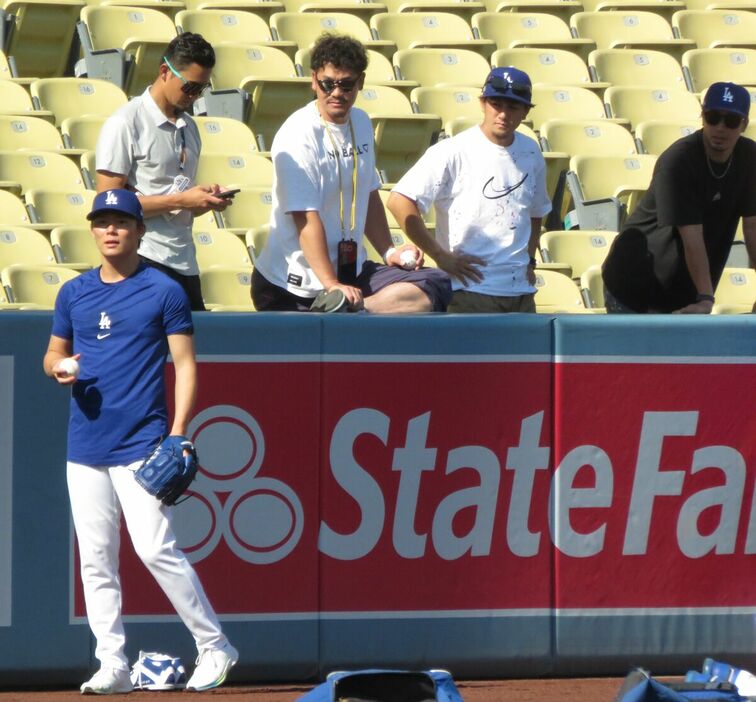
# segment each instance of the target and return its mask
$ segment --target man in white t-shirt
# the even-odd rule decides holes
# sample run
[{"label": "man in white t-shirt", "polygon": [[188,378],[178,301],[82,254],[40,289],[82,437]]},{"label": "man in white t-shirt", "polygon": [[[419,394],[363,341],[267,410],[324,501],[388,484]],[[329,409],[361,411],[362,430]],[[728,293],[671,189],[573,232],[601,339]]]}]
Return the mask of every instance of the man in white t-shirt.
[{"label": "man in white t-shirt", "polygon": [[192,231],[193,217],[211,209],[221,211],[230,204],[230,199],[218,197],[219,185],[195,185],[195,179],[201,147],[200,136],[196,124],[187,113],[209,84],[215,56],[212,46],[199,35],[186,32],[173,39],[167,47],[155,81],[143,93],[115,112],[104,124],[99,137],[96,152],[97,192],[122,188],[136,191],[144,209],[146,232],[139,250],[140,256],[147,264],[160,269],[181,284],[189,298],[192,310],[204,310]]},{"label": "man in white t-shirt", "polygon": [[[400,179],[389,197],[388,207],[410,239],[431,256],[451,277],[454,291],[448,312],[535,312],[535,256],[543,217],[552,210],[545,182],[545,163],[537,143],[516,131],[532,105],[531,81],[526,73],[513,67],[499,67],[489,72],[480,97],[483,118],[481,124],[430,147],[417,163]],[[436,238],[426,229],[421,216],[433,203],[436,211]]]},{"label": "man in white t-shirt", "polygon": [[[256,260],[251,293],[258,311],[343,311],[364,309],[370,312],[409,312],[444,311],[452,294],[448,275],[436,269],[422,268],[422,253],[413,243],[393,248],[385,212],[378,192],[380,184],[375,165],[373,130],[367,113],[352,106],[363,84],[367,58],[363,45],[350,37],[324,34],[311,51],[312,85],[316,100],[293,113],[276,133],[271,150],[275,175],[269,237],[265,247]],[[385,266],[366,259],[363,234],[384,258]]]}]

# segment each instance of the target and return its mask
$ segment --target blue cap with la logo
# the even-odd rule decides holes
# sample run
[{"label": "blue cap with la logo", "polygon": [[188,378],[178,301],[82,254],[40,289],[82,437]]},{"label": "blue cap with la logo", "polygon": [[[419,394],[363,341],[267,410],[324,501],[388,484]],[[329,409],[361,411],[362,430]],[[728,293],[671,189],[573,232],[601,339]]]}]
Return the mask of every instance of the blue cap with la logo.
[{"label": "blue cap with la logo", "polygon": [[716,110],[734,112],[744,118],[748,118],[751,100],[748,90],[742,86],[729,82],[716,82],[710,86],[705,95],[703,102],[703,111]]},{"label": "blue cap with la logo", "polygon": [[90,221],[100,214],[108,212],[119,212],[135,218],[140,223],[143,219],[143,212],[141,204],[138,198],[134,192],[123,189],[113,189],[104,191],[97,194],[93,201],[92,210],[86,217]]}]

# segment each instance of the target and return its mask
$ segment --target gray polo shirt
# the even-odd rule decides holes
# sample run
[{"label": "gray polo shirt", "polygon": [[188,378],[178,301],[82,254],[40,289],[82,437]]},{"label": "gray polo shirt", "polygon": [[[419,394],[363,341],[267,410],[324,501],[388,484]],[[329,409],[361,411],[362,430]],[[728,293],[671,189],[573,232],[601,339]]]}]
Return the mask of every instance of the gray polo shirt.
[{"label": "gray polo shirt", "polygon": [[[187,114],[181,114],[173,123],[164,115],[151,96],[148,88],[114,113],[104,124],[98,139],[96,154],[96,169],[127,176],[127,185],[138,193],[146,195],[163,195],[194,186],[201,146],[199,132],[195,123]],[[147,258],[168,266],[185,275],[199,274],[192,234],[193,215],[187,209],[147,218],[145,222],[147,230],[138,252]]]}]

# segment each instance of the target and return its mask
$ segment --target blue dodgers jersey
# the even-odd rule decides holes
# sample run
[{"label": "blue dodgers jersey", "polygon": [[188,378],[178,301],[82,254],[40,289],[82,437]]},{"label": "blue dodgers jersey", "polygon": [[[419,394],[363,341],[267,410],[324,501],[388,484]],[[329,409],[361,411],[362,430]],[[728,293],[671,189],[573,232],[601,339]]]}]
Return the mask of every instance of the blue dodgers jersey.
[{"label": "blue dodgers jersey", "polygon": [[120,282],[107,284],[101,281],[99,268],[87,272],[65,284],[57,297],[53,322],[52,335],[72,340],[74,353],[81,353],[79,379],[73,384],[68,435],[68,460],[86,465],[107,466],[126,464],[146,457],[167,432],[167,415],[164,374],[168,351],[167,335],[193,332],[189,301],[180,285],[158,270],[142,265],[132,276]]}]

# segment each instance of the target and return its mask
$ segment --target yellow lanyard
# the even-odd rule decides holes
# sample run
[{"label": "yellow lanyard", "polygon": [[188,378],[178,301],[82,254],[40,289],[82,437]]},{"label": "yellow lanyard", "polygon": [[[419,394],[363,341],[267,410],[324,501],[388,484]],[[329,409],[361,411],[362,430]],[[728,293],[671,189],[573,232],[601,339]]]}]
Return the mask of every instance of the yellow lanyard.
[{"label": "yellow lanyard", "polygon": [[[350,217],[350,240],[355,228],[355,220],[356,200],[358,177],[358,159],[356,139],[352,121],[350,117],[349,122],[350,134],[352,142],[353,158],[352,189],[352,199]],[[342,233],[342,239],[346,239],[345,230],[345,217],[344,194],[340,161],[340,151],[328,125],[321,115],[321,120],[332,144],[337,165],[340,201],[340,221]]]}]

